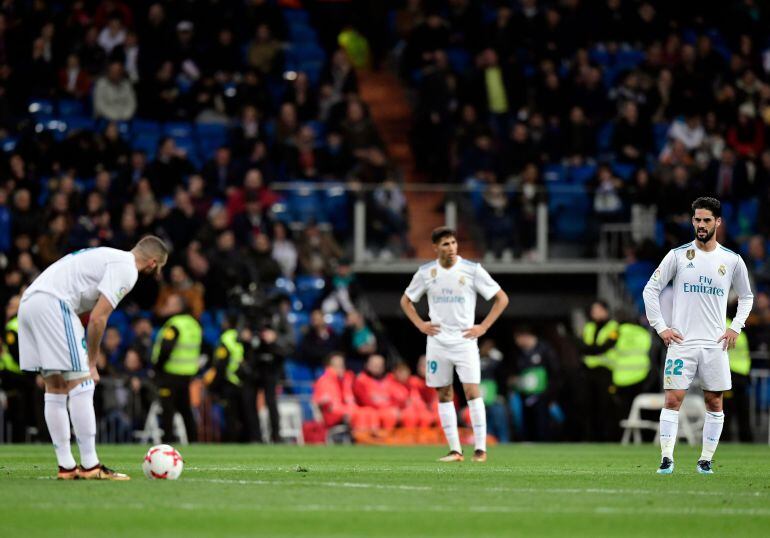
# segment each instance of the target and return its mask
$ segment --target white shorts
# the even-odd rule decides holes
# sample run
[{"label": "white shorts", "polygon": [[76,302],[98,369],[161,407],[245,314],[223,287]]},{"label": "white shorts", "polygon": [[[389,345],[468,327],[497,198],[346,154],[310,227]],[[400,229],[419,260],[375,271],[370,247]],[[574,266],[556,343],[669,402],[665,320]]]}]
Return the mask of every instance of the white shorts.
[{"label": "white shorts", "polygon": [[720,348],[700,348],[671,345],[668,349],[664,366],[664,389],[685,390],[689,388],[693,380],[698,377],[702,389],[716,392],[730,390],[732,387],[728,353]]},{"label": "white shorts", "polygon": [[79,373],[89,374],[89,369],[84,328],[78,317],[65,302],[47,293],[35,293],[21,301],[18,313],[18,331],[20,366],[25,371],[41,371],[44,376],[60,373],[71,380],[81,377]]},{"label": "white shorts", "polygon": [[481,379],[480,372],[480,361],[478,345],[475,339],[447,346],[436,342],[434,338],[428,337],[426,352],[426,385],[433,388],[451,386],[453,382],[453,371],[456,370],[461,383],[479,384]]}]

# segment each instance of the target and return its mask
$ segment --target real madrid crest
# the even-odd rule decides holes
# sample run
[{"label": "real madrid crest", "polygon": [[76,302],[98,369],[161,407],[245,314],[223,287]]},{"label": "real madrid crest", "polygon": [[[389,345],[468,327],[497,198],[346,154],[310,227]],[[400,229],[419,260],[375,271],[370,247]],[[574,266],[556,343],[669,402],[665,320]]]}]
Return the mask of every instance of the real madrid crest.
[{"label": "real madrid crest", "polygon": [[718,271],[721,276],[724,276],[726,273],[726,268],[724,264],[723,264],[719,266]]},{"label": "real madrid crest", "polygon": [[460,276],[459,280],[459,284],[462,286],[466,285],[465,284],[465,278],[464,276]]},{"label": "real madrid crest", "polygon": [[437,274],[437,270],[436,268],[432,268],[430,272],[431,279],[432,278],[436,278]]},{"label": "real madrid crest", "polygon": [[690,249],[686,251],[686,256],[688,260],[693,260],[695,256],[695,251],[694,249]]}]

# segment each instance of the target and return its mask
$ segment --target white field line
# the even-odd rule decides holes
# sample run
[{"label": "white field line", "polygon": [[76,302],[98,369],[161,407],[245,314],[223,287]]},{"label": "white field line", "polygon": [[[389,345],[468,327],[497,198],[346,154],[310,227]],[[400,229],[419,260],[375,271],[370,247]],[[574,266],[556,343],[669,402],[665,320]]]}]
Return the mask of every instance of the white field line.
[{"label": "white field line", "polygon": [[[432,505],[418,507],[388,504],[324,504],[320,503],[304,504],[294,504],[279,506],[254,503],[228,503],[221,506],[215,506],[210,503],[176,502],[170,501],[158,503],[155,499],[150,507],[141,503],[111,502],[100,502],[100,509],[115,508],[131,509],[143,512],[161,510],[205,511],[209,510],[233,512],[245,511],[269,514],[284,513],[306,513],[311,512],[326,513],[335,512],[352,513],[371,512],[396,514],[413,513],[440,513],[460,515],[464,512],[488,514],[547,514],[602,515],[606,516],[623,515],[688,515],[710,517],[722,517],[727,516],[744,517],[749,516],[770,518],[770,509],[758,508],[728,508],[722,507],[712,508],[684,507],[674,508],[658,507],[634,508],[599,506],[591,508],[580,507],[493,505],[483,505],[460,508],[450,506]],[[36,509],[51,510],[73,510],[89,508],[81,503],[42,502],[34,504]]]},{"label": "white field line", "polygon": [[[337,488],[432,491],[444,492],[451,491],[467,491],[475,486],[454,487],[450,486],[421,486],[390,484],[380,484],[357,482],[346,482],[301,480],[265,480],[186,478],[185,481],[243,485],[266,485],[270,486],[301,485],[306,486],[310,485]],[[550,494],[587,494],[610,495],[631,495],[652,496],[659,495],[662,491],[656,490],[610,488],[531,488],[509,487],[492,487],[480,486],[484,491],[529,494],[545,493]],[[712,498],[720,496],[767,497],[770,492],[722,492],[714,490],[666,490],[665,494],[678,495],[684,495],[707,496]]]}]

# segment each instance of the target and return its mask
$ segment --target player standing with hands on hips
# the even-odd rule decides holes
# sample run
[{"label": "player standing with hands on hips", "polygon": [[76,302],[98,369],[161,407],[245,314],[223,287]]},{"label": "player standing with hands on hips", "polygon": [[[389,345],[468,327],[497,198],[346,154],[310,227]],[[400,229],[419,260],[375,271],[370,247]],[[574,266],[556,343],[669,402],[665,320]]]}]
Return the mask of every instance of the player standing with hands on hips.
[{"label": "player standing with hands on hips", "polygon": [[[702,474],[713,474],[712,459],[717,447],[724,423],[723,404],[723,392],[732,388],[727,350],[733,348],[751,310],[753,299],[746,264],[740,256],[720,245],[715,238],[716,229],[721,225],[721,203],[716,198],[702,197],[693,201],[692,208],[695,240],[670,251],[653,274],[643,292],[647,318],[668,347],[664,371],[665,404],[660,416],[660,440],[662,457],[658,474],[672,474],[674,469],[673,451],[677,438],[679,411],[688,388],[697,374],[704,392],[706,411],[703,432],[703,449],[695,470]],[[674,285],[673,311],[670,327],[661,313],[659,297],[661,292],[673,278]],[[737,312],[730,327],[726,327],[728,294],[732,285],[739,297]]]},{"label": "player standing with hands on hips", "polygon": [[[458,248],[455,231],[447,227],[439,227],[432,232],[432,243],[438,259],[420,267],[400,301],[401,307],[412,323],[427,337],[426,364],[426,385],[437,389],[439,398],[439,416],[450,450],[448,454],[438,460],[444,462],[464,461],[457,425],[457,417],[453,400],[453,370],[457,371],[468,402],[475,440],[474,462],[486,462],[486,412],[480,389],[480,360],[477,339],[484,335],[505,309],[509,301],[507,295],[480,264],[464,260],[457,254]],[[487,300],[494,298],[494,304],[482,324],[475,324],[475,310],[477,293]],[[423,321],[413,305],[426,293],[428,297],[430,321]]]},{"label": "player standing with hands on hips", "polygon": [[[18,312],[20,365],[23,370],[40,372],[45,381],[44,416],[54,447],[59,467],[57,478],[64,480],[78,479],[129,480],[129,476],[111,470],[99,462],[95,447],[96,423],[93,401],[95,384],[100,379],[95,365],[109,315],[134,286],[139,275],[157,275],[167,261],[168,249],[161,239],[147,235],[130,252],[104,247],[79,250],[60,259],[40,274],[24,293]],[[74,430],[80,451],[81,464],[77,467],[70,446],[70,420]],[[90,312],[87,335],[77,315]]]}]

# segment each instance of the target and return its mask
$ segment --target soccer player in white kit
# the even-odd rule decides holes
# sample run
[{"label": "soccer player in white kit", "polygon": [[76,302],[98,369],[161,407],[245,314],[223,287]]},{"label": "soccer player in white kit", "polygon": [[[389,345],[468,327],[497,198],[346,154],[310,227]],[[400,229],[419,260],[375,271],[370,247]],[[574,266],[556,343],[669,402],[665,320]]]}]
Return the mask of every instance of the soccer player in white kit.
[{"label": "soccer player in white kit", "polygon": [[[402,309],[413,324],[427,337],[426,361],[426,385],[437,389],[439,398],[439,416],[451,452],[438,461],[451,462],[464,460],[457,427],[457,417],[453,400],[453,371],[457,371],[467,399],[474,435],[475,446],[473,462],[486,462],[486,422],[485,407],[480,391],[480,360],[477,339],[484,334],[499,317],[508,304],[508,296],[480,264],[462,259],[457,253],[458,248],[455,231],[446,227],[439,227],[432,232],[432,241],[438,259],[420,267],[400,301]],[[476,293],[488,300],[494,298],[494,304],[482,324],[475,324]],[[428,297],[430,321],[424,321],[417,312],[414,305],[426,293]]]},{"label": "soccer player in white kit", "polygon": [[[703,432],[703,449],[695,470],[702,474],[713,474],[712,459],[718,444],[724,422],[723,405],[723,392],[732,388],[727,349],[733,348],[751,310],[753,299],[746,264],[739,255],[723,247],[716,241],[715,233],[721,222],[721,204],[716,198],[702,197],[695,200],[692,205],[695,240],[670,251],[653,274],[645,287],[643,294],[648,320],[668,347],[664,368],[665,403],[660,415],[660,440],[662,455],[658,474],[671,474],[674,469],[673,451],[677,438],[679,411],[687,390],[697,374],[704,392],[706,411]],[[659,298],[662,291],[673,278],[673,310],[669,327],[662,315]],[[726,327],[728,295],[731,287],[738,293],[738,309],[730,327]]]},{"label": "soccer player in white kit", "polygon": [[[45,381],[44,414],[59,466],[57,478],[65,480],[79,479],[129,480],[127,475],[113,471],[99,462],[95,446],[96,424],[93,400],[95,385],[100,379],[95,364],[109,315],[134,286],[140,274],[156,275],[167,261],[168,249],[160,238],[149,236],[142,238],[130,252],[104,247],[83,249],[65,256],[47,268],[24,292],[18,312],[18,330],[20,365],[23,370],[40,372]],[[81,463],[77,467],[70,446],[70,419],[79,445]],[[87,334],[77,315],[90,311]]]}]

